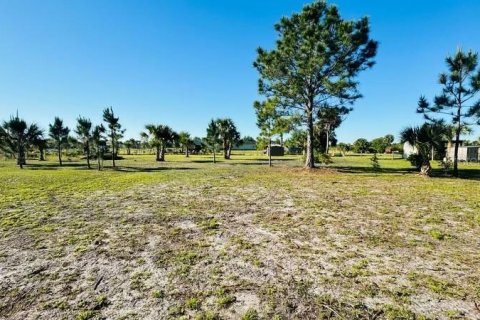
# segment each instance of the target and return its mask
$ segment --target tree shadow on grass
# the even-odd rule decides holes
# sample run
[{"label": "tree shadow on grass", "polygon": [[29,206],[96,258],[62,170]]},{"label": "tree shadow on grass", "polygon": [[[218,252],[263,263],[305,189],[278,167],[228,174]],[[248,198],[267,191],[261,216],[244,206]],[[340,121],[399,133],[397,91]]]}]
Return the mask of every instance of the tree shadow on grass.
[{"label": "tree shadow on grass", "polygon": [[112,168],[108,168],[111,170],[128,173],[143,172],[150,172],[173,171],[197,170],[199,168],[187,167],[141,167],[123,166],[119,166],[114,169]]},{"label": "tree shadow on grass", "polygon": [[[26,164],[24,167],[31,170],[56,170],[64,168],[72,168],[88,170],[88,168],[86,164],[80,163],[70,163],[66,162],[61,166],[58,164],[52,163],[32,164]],[[92,166],[92,170],[94,168],[93,164]]]},{"label": "tree shadow on grass", "polygon": [[[389,174],[415,174],[419,172],[414,168],[381,168],[376,170],[371,167],[359,167],[337,166],[325,167],[335,169],[339,172],[355,174],[380,174],[384,173]],[[458,178],[462,179],[471,180],[480,180],[480,169],[460,169]],[[451,174],[447,174],[441,169],[432,169],[430,177],[433,178],[454,178]]]}]

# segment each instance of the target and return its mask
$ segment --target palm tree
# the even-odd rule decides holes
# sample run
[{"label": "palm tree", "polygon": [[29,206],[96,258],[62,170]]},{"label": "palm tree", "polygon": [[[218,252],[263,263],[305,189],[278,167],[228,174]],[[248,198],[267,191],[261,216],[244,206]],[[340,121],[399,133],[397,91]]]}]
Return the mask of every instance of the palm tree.
[{"label": "palm tree", "polygon": [[0,129],[0,150],[6,153],[13,155],[17,159],[17,164],[22,169],[26,162],[26,158],[25,154],[29,147],[29,146],[34,144],[34,142],[40,140],[43,136],[43,131],[35,124],[28,125],[24,120],[19,118],[17,113],[16,117],[11,117],[10,121],[4,121]]},{"label": "palm tree", "polygon": [[80,142],[82,143],[84,151],[86,152],[87,164],[88,169],[91,169],[90,162],[90,143],[92,136],[92,124],[90,120],[91,119],[84,118],[80,116],[77,119],[77,124],[75,132],[78,136]]},{"label": "palm tree", "polygon": [[430,175],[431,169],[430,158],[433,158],[433,154],[434,150],[440,150],[443,146],[445,142],[449,137],[450,128],[442,121],[438,121],[431,123],[425,123],[420,127],[409,127],[402,130],[400,137],[402,143],[408,142],[411,145],[415,147],[417,151],[417,155],[412,158],[411,161],[420,171],[422,175]]},{"label": "palm tree", "polygon": [[156,161],[165,161],[165,153],[167,145],[172,144],[178,139],[178,135],[167,125],[156,125],[150,124],[145,126],[148,132],[146,133],[142,133],[143,137],[148,137],[150,141],[150,145],[156,148]]},{"label": "palm tree", "polygon": [[179,133],[179,142],[183,149],[184,147],[185,149],[185,156],[188,157],[189,157],[189,149],[192,144],[193,144],[193,139],[192,141],[190,134],[187,132],[183,131]]},{"label": "palm tree", "polygon": [[121,130],[121,125],[119,122],[119,117],[115,117],[112,106],[103,110],[103,119],[107,124],[109,130],[108,134],[110,138],[111,145],[112,151],[112,165],[115,169],[115,159],[117,151],[117,145],[119,140],[122,136],[125,130]]},{"label": "palm tree", "polygon": [[124,145],[127,150],[127,155],[130,155],[131,153],[131,148],[136,148],[137,144],[137,141],[134,139],[132,138],[124,142]]},{"label": "palm tree", "polygon": [[96,151],[97,164],[97,168],[100,172],[101,168],[101,159],[103,159],[103,150],[106,144],[105,139],[103,135],[106,131],[103,125],[101,124],[94,127],[91,138],[93,146],[94,147]]},{"label": "palm tree", "polygon": [[218,124],[219,121],[217,119],[216,121],[212,119],[209,124],[207,128],[207,135],[206,140],[208,144],[212,147],[213,153],[213,163],[216,163],[216,146],[219,141],[220,137],[220,130]]},{"label": "palm tree", "polygon": [[39,161],[45,161],[45,150],[47,147],[47,140],[42,137],[44,136],[39,136],[33,143],[33,145],[37,147],[39,150]]},{"label": "palm tree", "polygon": [[61,149],[62,144],[66,142],[70,130],[69,128],[64,126],[63,124],[63,120],[55,116],[53,124],[49,124],[49,135],[55,142],[57,147],[59,164],[62,166]]},{"label": "palm tree", "polygon": [[231,153],[232,145],[240,140],[240,134],[237,129],[232,119],[229,118],[217,119],[217,126],[219,130],[219,135],[221,136],[223,143],[224,155],[224,159],[230,159]]}]

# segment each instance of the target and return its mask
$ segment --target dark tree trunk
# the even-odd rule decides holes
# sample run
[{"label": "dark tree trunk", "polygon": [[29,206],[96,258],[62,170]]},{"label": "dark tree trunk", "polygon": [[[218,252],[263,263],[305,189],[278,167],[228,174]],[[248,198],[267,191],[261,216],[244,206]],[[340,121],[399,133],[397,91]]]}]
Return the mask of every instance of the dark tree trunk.
[{"label": "dark tree trunk", "polygon": [[40,159],[38,160],[42,161],[45,161],[45,152],[44,148],[39,148],[40,155]]},{"label": "dark tree trunk", "polygon": [[272,143],[271,145],[271,137],[269,137],[268,153],[269,163],[269,167],[272,167],[272,162],[271,147]]},{"label": "dark tree trunk", "polygon": [[214,143],[213,148],[213,163],[216,163],[216,154],[215,153],[216,149],[216,145]]},{"label": "dark tree trunk", "polygon": [[315,163],[313,149],[313,102],[312,100],[309,107],[308,105],[307,112],[307,138],[306,155],[305,168],[310,169],[315,167]]},{"label": "dark tree trunk", "polygon": [[115,140],[113,136],[112,137],[111,139],[112,143],[112,165],[114,169],[116,167],[115,160],[115,149],[116,151],[115,144]]},{"label": "dark tree trunk", "polygon": [[231,158],[231,154],[232,146],[230,142],[228,145],[227,154],[229,160]]},{"label": "dark tree trunk", "polygon": [[86,147],[87,163],[88,170],[89,169],[91,169],[90,160],[90,146],[88,141],[87,139]]},{"label": "dark tree trunk", "polygon": [[156,161],[161,161],[160,158],[160,146],[157,146],[156,149]]},{"label": "dark tree trunk", "polygon": [[21,170],[22,168],[23,170],[23,165],[27,164],[26,163],[25,156],[24,150],[23,152],[23,147],[19,147],[19,148],[17,156],[17,165],[19,165]]},{"label": "dark tree trunk", "polygon": [[225,159],[229,159],[228,150],[228,143],[226,139],[224,139],[223,142],[224,158]]},{"label": "dark tree trunk", "polygon": [[460,139],[460,133],[461,131],[460,120],[456,129],[455,138],[454,157],[454,161],[453,176],[458,177],[458,154]]},{"label": "dark tree trunk", "polygon": [[165,147],[166,146],[162,145],[160,151],[160,156],[159,161],[165,161]]},{"label": "dark tree trunk", "polygon": [[188,146],[186,146],[185,151],[185,156],[188,157],[189,157],[189,150]]},{"label": "dark tree trunk", "polygon": [[61,146],[59,142],[58,147],[58,155],[59,165],[62,166],[63,164],[62,165],[61,150]]}]

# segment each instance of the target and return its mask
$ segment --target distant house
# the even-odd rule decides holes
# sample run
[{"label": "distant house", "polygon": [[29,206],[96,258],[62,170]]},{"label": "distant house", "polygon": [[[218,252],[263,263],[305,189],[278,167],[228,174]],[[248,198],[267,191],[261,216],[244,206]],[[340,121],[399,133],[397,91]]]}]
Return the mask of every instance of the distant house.
[{"label": "distant house", "polygon": [[[464,141],[460,139],[459,143],[458,154],[458,160],[468,162],[480,162],[480,146],[464,146]],[[418,153],[417,148],[413,146],[407,142],[405,142],[404,145],[403,158],[407,159],[410,155]],[[451,141],[446,142],[446,155],[447,159],[453,160],[454,158],[455,143]]]},{"label": "distant house", "polygon": [[[480,147],[478,146],[464,146],[464,141],[460,141],[459,147],[458,150],[458,160],[460,161],[473,162],[478,162],[480,158]],[[447,145],[447,152],[446,154],[448,159],[454,159],[455,144],[452,142],[448,142]]]}]

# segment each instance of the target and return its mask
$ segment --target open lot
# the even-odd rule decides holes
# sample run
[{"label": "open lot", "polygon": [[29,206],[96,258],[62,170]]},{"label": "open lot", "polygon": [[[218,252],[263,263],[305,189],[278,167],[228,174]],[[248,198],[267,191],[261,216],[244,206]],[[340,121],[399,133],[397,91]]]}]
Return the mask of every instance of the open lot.
[{"label": "open lot", "polygon": [[462,164],[462,178],[457,179],[441,176],[427,178],[416,175],[405,160],[380,159],[381,172],[371,171],[370,156],[337,157],[329,168],[304,171],[299,157],[275,158],[275,167],[269,168],[263,155],[234,155],[232,160],[212,164],[207,156],[167,156],[167,163],[155,163],[152,156],[129,156],[118,162],[118,170],[86,170],[83,162],[72,160],[60,168],[52,161],[43,162],[29,161],[26,169],[20,170],[10,161],[0,161],[0,319],[161,319],[165,318],[206,319],[242,318],[247,319],[411,319],[434,318],[445,319],[480,319],[480,165]]}]

